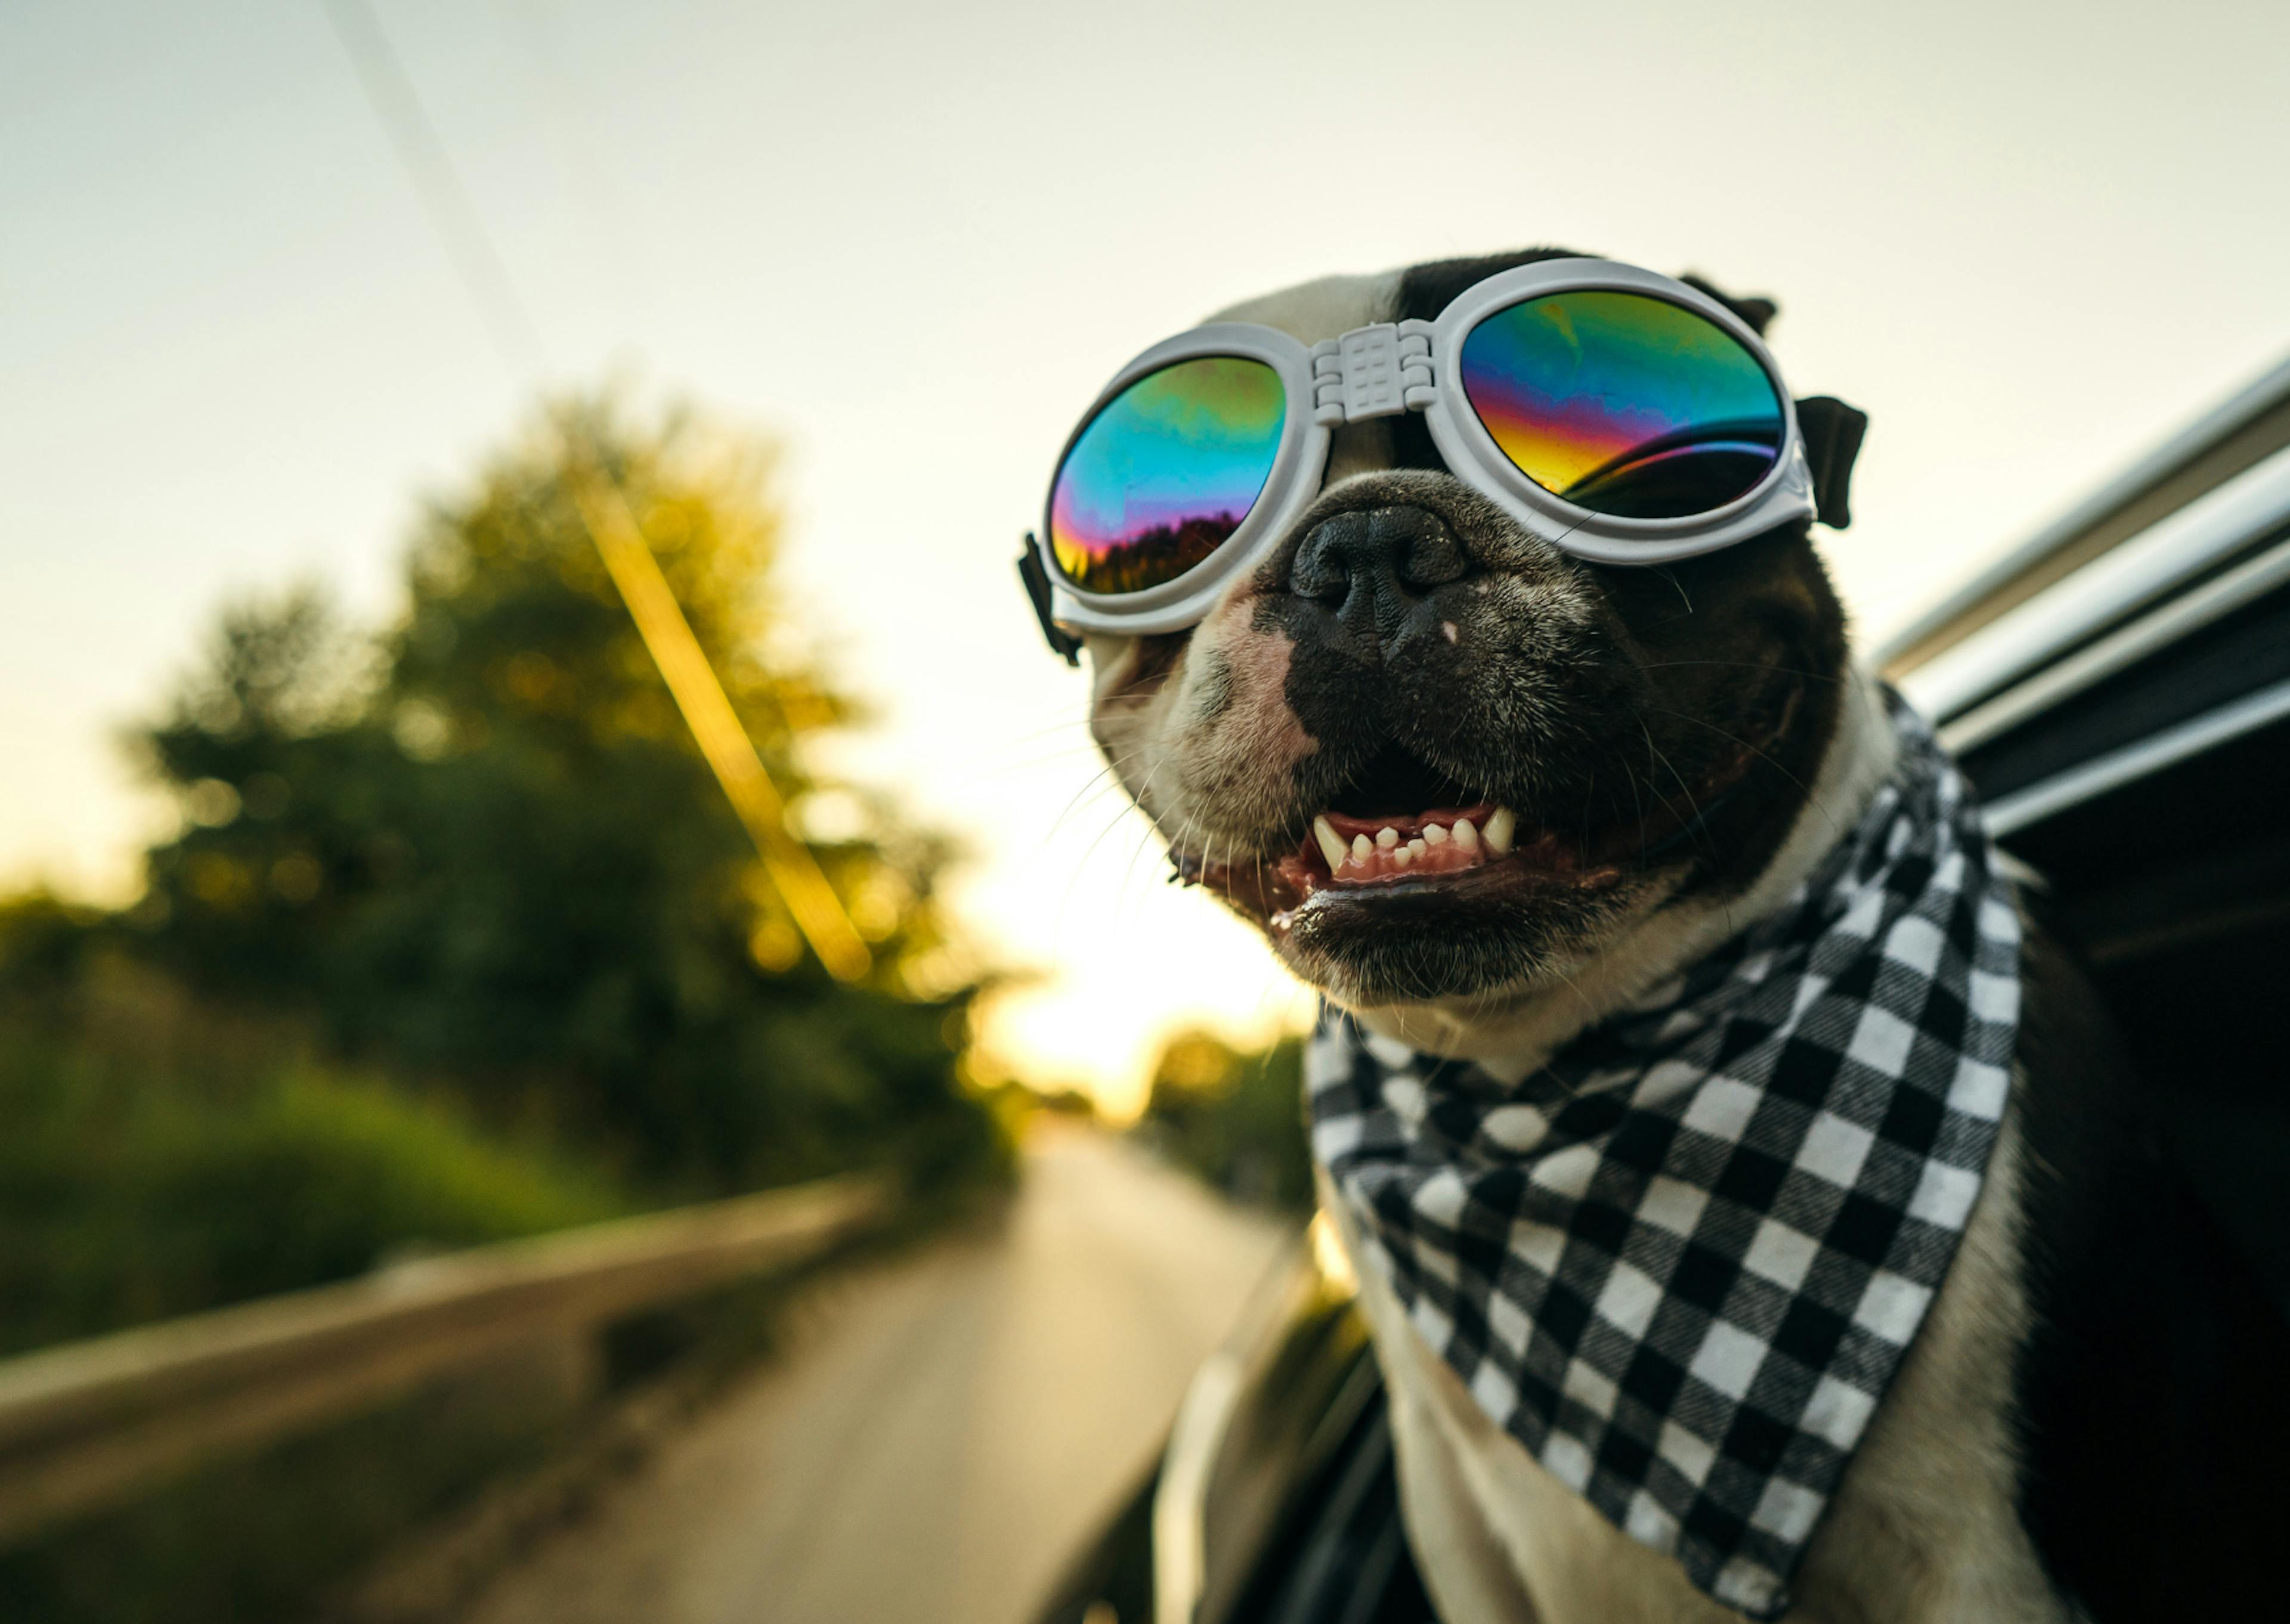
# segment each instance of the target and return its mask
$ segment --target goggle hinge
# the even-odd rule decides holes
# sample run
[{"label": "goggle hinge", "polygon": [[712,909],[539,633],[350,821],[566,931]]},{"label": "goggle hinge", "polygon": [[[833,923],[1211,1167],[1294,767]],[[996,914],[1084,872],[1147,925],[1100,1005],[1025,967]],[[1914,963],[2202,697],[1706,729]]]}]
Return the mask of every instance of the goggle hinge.
[{"label": "goggle hinge", "polygon": [[1322,341],[1312,348],[1315,422],[1325,428],[1427,409],[1437,397],[1431,342],[1434,324],[1417,318],[1396,324],[1373,324],[1347,332],[1338,339]]}]

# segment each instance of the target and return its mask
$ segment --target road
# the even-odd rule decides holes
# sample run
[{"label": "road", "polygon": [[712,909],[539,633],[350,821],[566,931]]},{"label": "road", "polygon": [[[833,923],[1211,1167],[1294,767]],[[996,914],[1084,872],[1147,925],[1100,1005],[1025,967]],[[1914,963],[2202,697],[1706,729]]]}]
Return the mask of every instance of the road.
[{"label": "road", "polygon": [[837,1282],[807,1303],[789,1349],[701,1417],[581,1521],[495,1581],[465,1616],[466,1624],[1008,1624],[1027,1619],[1068,1557],[1149,1460],[1194,1365],[1225,1332],[1291,1229],[1231,1207],[1125,1144],[1069,1128],[1037,1139],[1010,1221],[991,1237],[957,1241]]}]

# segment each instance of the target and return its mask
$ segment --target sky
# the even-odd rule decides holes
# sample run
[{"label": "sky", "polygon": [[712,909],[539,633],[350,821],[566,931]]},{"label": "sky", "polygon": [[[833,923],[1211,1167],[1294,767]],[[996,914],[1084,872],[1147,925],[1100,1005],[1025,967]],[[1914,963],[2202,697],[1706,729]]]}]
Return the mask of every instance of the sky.
[{"label": "sky", "polygon": [[2290,8],[2277,4],[1557,4],[974,5],[376,0],[374,5],[542,341],[541,376],[505,364],[315,0],[165,4],[9,0],[0,32],[0,889],[42,882],[102,900],[133,894],[136,852],[169,814],[137,781],[117,738],[190,663],[220,602],[312,578],[373,619],[393,612],[399,552],[425,500],[460,489],[543,388],[623,380],[645,399],[686,398],[786,444],[787,576],[815,644],[881,716],[825,763],[884,788],[968,844],[952,903],[986,956],[1032,972],[985,1017],[988,1053],[1025,1077],[1133,1101],[1158,1040],[1197,1020],[1251,1042],[1305,1017],[1309,1003],[1250,934],[1197,894],[1169,889],[1149,832],[1105,787],[1081,725],[1085,682],[1044,649],[1010,567],[1072,419],[1128,356],[1235,300],[1316,276],[1546,242],[1776,296],[1772,346],[1796,393],[1841,395],[1871,414],[1849,530],[1823,545],[1865,636],[1879,636],[2178,424],[2290,352]]}]

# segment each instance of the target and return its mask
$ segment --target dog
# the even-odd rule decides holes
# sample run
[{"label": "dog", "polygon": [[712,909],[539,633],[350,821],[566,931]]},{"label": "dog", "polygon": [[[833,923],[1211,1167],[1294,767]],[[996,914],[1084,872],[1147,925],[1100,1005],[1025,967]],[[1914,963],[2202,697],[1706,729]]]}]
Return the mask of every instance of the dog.
[{"label": "dog", "polygon": [[[1803,519],[1713,552],[1648,568],[1597,564],[1572,556],[1451,472],[1421,420],[1402,413],[1336,427],[1318,496],[1196,626],[1168,635],[1087,634],[1093,737],[1129,793],[1166,837],[1175,868],[1259,928],[1283,964],[1381,1039],[1517,1078],[1773,912],[1839,842],[1893,771],[1897,744],[1875,681],[1854,664],[1846,618]],[[2159,1151],[2150,1104],[2125,1068],[2090,989],[2027,908],[2010,1100],[1948,1273],[1803,1552],[1785,1618],[1832,1624],[2252,1616],[2285,1610],[2271,1554],[2283,1540],[2286,1350],[2278,1322]],[[1323,1171],[1321,1199],[1360,1264],[1361,1302],[1387,1386],[1408,1540],[1445,1624],[1620,1624],[1738,1618],[1663,1554],[1627,1535],[1496,1423],[1413,1324]],[[1310,282],[1222,312],[1315,344],[1373,323],[1429,320],[1474,283],[1561,252],[1539,250]],[[1502,840],[1504,859],[1406,886],[1315,889],[1298,876],[1316,838],[1343,844],[1428,807],[1499,806],[1500,828],[1442,825],[1445,839]],[[1774,307],[1693,284],[1761,332]]]}]

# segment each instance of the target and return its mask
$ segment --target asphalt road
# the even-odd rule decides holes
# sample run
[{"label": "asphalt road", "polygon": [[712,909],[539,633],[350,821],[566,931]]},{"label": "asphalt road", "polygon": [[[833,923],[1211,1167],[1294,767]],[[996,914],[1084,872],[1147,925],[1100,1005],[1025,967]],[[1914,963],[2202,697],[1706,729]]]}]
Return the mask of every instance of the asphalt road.
[{"label": "asphalt road", "polygon": [[992,1236],[953,1242],[826,1286],[805,1308],[790,1350],[704,1414],[595,1510],[494,1583],[466,1616],[466,1624],[1011,1624],[1027,1618],[1069,1555],[1149,1462],[1193,1367],[1222,1335],[1290,1231],[1261,1216],[1235,1210],[1125,1144],[1066,1129],[1037,1140],[1011,1220]]}]

